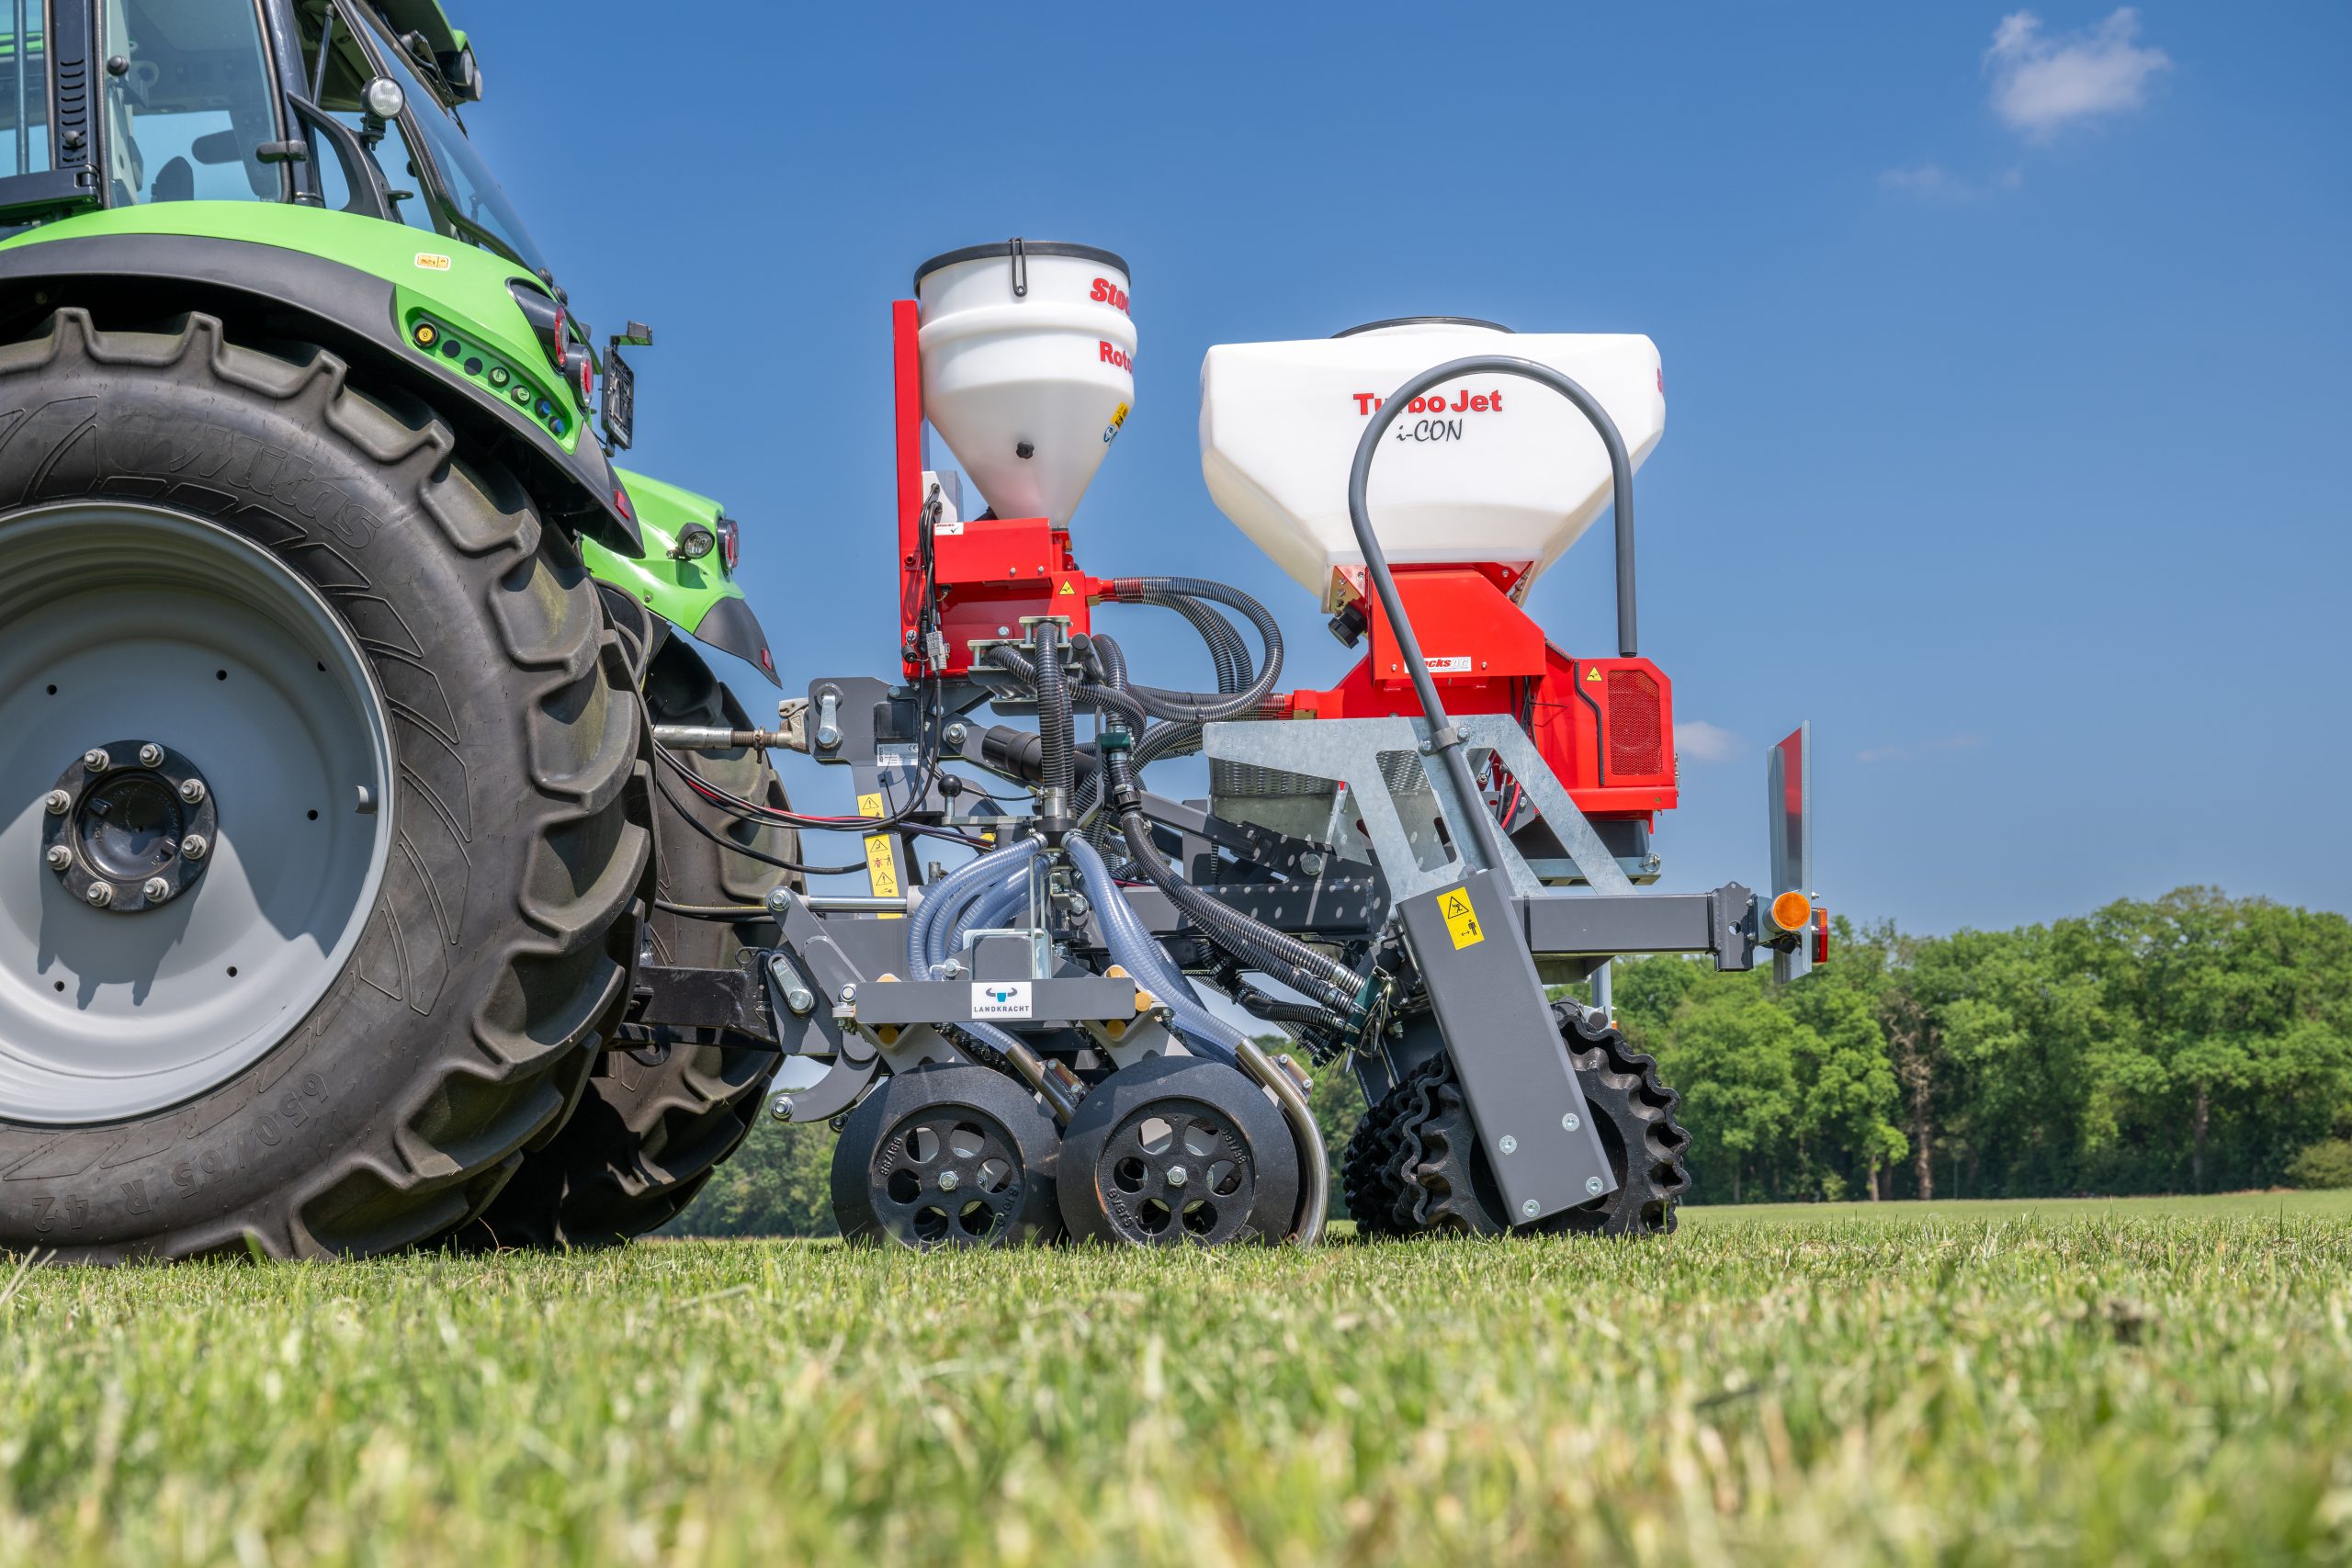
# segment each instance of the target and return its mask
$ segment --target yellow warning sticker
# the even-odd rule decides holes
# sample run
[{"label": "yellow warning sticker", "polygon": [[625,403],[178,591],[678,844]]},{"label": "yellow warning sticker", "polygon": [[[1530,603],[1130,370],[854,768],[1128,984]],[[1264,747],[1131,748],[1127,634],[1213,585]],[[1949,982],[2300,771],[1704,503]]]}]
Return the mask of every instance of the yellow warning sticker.
[{"label": "yellow warning sticker", "polygon": [[1484,942],[1484,933],[1466,889],[1455,888],[1443,893],[1441,898],[1441,911],[1457,951]]},{"label": "yellow warning sticker", "polygon": [[[899,897],[901,891],[892,837],[888,832],[867,835],[864,840],[870,891],[875,897]],[[860,794],[857,799],[857,809],[860,816],[878,818],[886,814],[884,796],[878,793]],[[900,914],[885,914],[884,919],[900,919]]]},{"label": "yellow warning sticker", "polygon": [[1059,596],[1074,596],[1074,588],[1070,581],[1065,580],[1057,591]]},{"label": "yellow warning sticker", "polygon": [[446,272],[451,270],[452,263],[448,255],[437,253],[421,252],[414,255],[414,265],[421,269]]},{"label": "yellow warning sticker", "polygon": [[1600,682],[1602,679],[1601,672],[1596,668],[1589,668],[1584,677],[1588,682]]}]

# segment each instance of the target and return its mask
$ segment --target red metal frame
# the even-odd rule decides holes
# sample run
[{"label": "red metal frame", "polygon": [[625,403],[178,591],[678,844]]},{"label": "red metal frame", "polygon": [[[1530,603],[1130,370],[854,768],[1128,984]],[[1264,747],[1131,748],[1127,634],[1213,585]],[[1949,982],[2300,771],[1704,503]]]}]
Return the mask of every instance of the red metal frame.
[{"label": "red metal frame", "polygon": [[[1040,518],[1001,519],[987,515],[959,522],[956,533],[934,534],[933,576],[947,656],[936,674],[961,675],[972,670],[972,641],[1019,636],[1023,616],[1063,615],[1076,634],[1089,631],[1091,608],[1105,595],[1108,584],[1080,570],[1073,557],[1069,531]],[[899,300],[892,312],[903,673],[910,680],[934,673],[922,660],[916,642],[926,587],[920,554],[920,525],[924,503],[919,305],[914,300]]]},{"label": "red metal frame", "polygon": [[[1523,574],[1516,569],[1491,564],[1394,566],[1396,585],[1449,714],[1515,714],[1579,807],[1591,817],[1643,819],[1678,805],[1670,682],[1648,659],[1574,659],[1555,649],[1508,592]],[[1368,622],[1368,655],[1334,689],[1290,694],[1283,700],[1284,716],[1322,718],[1417,716],[1420,709],[1386,615],[1374,596],[1356,602]]]}]

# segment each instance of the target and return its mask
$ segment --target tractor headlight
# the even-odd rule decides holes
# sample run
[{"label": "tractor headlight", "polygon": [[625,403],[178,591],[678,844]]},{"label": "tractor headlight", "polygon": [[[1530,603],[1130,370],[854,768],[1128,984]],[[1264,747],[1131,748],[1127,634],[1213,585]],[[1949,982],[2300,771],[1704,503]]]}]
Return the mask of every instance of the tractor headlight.
[{"label": "tractor headlight", "polygon": [[718,543],[718,537],[710,528],[698,523],[689,523],[681,531],[670,553],[674,559],[697,560],[708,556]]}]

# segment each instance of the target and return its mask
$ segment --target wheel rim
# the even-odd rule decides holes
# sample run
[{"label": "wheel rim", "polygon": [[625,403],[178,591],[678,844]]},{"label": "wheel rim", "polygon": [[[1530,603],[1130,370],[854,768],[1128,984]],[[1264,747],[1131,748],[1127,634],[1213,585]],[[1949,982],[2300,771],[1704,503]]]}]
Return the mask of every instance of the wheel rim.
[{"label": "wheel rim", "polygon": [[1220,1111],[1187,1098],[1156,1100],[1126,1118],[1114,1131],[1095,1160],[1095,1180],[1106,1215],[1121,1239],[1136,1246],[1218,1245],[1239,1235],[1248,1224],[1257,1192],[1256,1154],[1232,1119]]},{"label": "wheel rim", "polygon": [[1020,1152],[1010,1134],[991,1116],[973,1107],[950,1104],[925,1108],[893,1123],[877,1148],[870,1168],[872,1209],[885,1232],[897,1242],[920,1248],[986,1246],[1008,1234],[1020,1209],[1027,1180]]},{"label": "wheel rim", "polygon": [[[0,517],[0,1120],[65,1126],[119,1120],[176,1105],[235,1077],[295,1031],[345,968],[372,910],[390,852],[394,773],[386,704],[356,639],[323,597],[269,552],[210,523],[172,511],[111,502],[76,502]],[[105,810],[96,791],[60,812],[49,798],[93,748],[108,752],[110,801],[138,802],[141,828],[130,839],[96,829],[85,813]],[[179,791],[197,774],[209,838],[199,848],[176,842],[197,818],[173,818],[137,773],[141,745],[160,750],[155,773]],[[93,907],[91,883],[131,874],[132,853],[161,856],[164,895],[151,905],[127,891],[115,907]]]}]

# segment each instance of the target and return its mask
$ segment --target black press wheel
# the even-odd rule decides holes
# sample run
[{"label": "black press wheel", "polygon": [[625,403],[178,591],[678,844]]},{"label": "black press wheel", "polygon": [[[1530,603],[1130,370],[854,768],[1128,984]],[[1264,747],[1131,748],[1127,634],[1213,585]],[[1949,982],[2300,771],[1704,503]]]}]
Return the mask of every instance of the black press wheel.
[{"label": "black press wheel", "polygon": [[1283,1118],[1262,1089],[1231,1066],[1199,1057],[1159,1056],[1144,1060],[1108,1077],[1082,1101],[1065,1135],[1058,1186],[1062,1213],[1072,1238],[1142,1246],[1210,1246],[1280,1240],[1289,1231],[1299,1192],[1299,1156]]},{"label": "black press wheel", "polygon": [[854,1242],[892,1243],[917,1249],[1011,1246],[1053,1240],[1061,1229],[1056,1204],[1057,1133],[1050,1115],[1023,1087],[1001,1074],[971,1065],[930,1066],[887,1078],[854,1110],[837,1144],[831,1173],[832,1203],[842,1236]]}]

